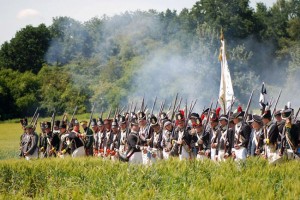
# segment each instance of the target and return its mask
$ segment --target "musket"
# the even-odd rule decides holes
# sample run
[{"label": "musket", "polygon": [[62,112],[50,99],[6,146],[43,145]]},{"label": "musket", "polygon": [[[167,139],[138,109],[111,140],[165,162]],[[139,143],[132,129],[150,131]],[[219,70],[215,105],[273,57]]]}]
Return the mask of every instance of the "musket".
[{"label": "musket", "polygon": [[92,107],[90,116],[87,128],[85,132],[85,135],[87,135],[87,131],[88,131],[91,125],[92,120],[94,111],[95,109],[96,102],[94,102]]},{"label": "musket", "polygon": [[110,106],[110,108],[107,118],[108,120],[110,117],[112,108]]},{"label": "musket", "polygon": [[193,111],[198,99],[196,99],[191,109],[191,113]]},{"label": "musket", "polygon": [[136,102],[134,109],[133,108],[133,113],[137,112],[136,111],[137,104]]},{"label": "musket", "polygon": [[182,97],[181,97],[179,102],[175,109],[175,111],[178,111],[180,108],[182,100]]},{"label": "musket", "polygon": [[297,121],[297,118],[299,114],[300,110],[300,106],[296,114],[294,119],[294,123],[298,122]]},{"label": "musket", "polygon": [[161,113],[163,111],[165,106],[166,100],[164,99],[161,110]]},{"label": "musket", "polygon": [[103,109],[101,109],[100,118],[101,120],[103,116]]},{"label": "musket", "polygon": [[125,110],[126,106],[124,106],[119,110],[118,114],[120,114]]},{"label": "musket", "polygon": [[228,137],[229,127],[231,114],[232,108],[235,102],[234,99],[233,95],[232,98],[229,110],[228,111],[228,119],[226,127],[226,132],[227,130],[226,135],[224,142],[224,151],[226,154],[226,145]]},{"label": "musket", "polygon": [[205,124],[203,128],[204,134],[206,132],[207,126],[209,122],[210,118],[211,111],[212,109],[213,103],[212,100],[210,106],[209,110]]},{"label": "musket", "polygon": [[216,105],[215,109],[217,109],[219,102],[217,98]]},{"label": "musket", "polygon": [[156,96],[151,110],[150,116],[154,115],[153,114],[154,109],[156,104],[157,98],[157,96]]},{"label": "musket", "polygon": [[177,101],[178,97],[178,93],[177,92],[174,102],[174,104],[171,117],[171,120],[172,122],[175,114],[175,108]]},{"label": "musket", "polygon": [[78,108],[78,107],[77,105],[74,109],[71,119],[71,123],[72,122],[74,118]]},{"label": "musket", "polygon": [[69,127],[70,129],[70,124],[72,123],[78,108],[78,106],[75,106],[71,119],[69,123],[68,129]]},{"label": "musket", "polygon": [[53,132],[54,125],[55,121],[55,116],[56,112],[54,108],[54,110],[51,118],[51,132]]},{"label": "musket", "polygon": [[32,126],[33,121],[34,121],[37,114],[39,108],[37,107],[33,116],[30,123]]},{"label": "musket", "polygon": [[32,125],[33,125],[33,130],[37,129],[36,128],[37,122],[39,117],[39,113],[37,113]]},{"label": "musket", "polygon": [[140,110],[142,112],[144,112],[144,95],[142,101],[142,102]]},{"label": "musket", "polygon": [[184,115],[185,119],[185,128],[187,128],[188,118],[188,107],[187,103],[188,105],[187,100],[186,98],[185,109],[185,117]]},{"label": "musket", "polygon": [[172,102],[170,102],[170,104],[168,108],[168,111],[170,111],[172,107]]},{"label": "musket", "polygon": [[243,122],[245,122],[247,118],[248,113],[252,100],[254,90],[252,90],[250,97],[248,101],[248,102],[243,118]]},{"label": "musket", "polygon": [[276,111],[277,105],[281,95],[282,91],[282,89],[281,89],[277,98],[276,101],[272,114],[272,118],[271,118],[273,121],[274,117]]}]

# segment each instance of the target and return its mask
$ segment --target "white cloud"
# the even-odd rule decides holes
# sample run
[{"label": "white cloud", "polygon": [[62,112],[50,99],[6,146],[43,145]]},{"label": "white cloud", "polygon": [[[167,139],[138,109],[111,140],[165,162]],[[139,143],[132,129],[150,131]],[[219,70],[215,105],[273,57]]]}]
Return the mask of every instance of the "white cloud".
[{"label": "white cloud", "polygon": [[38,10],[30,9],[24,9],[22,10],[18,13],[17,18],[20,19],[30,18],[40,15],[40,12],[36,11]]}]

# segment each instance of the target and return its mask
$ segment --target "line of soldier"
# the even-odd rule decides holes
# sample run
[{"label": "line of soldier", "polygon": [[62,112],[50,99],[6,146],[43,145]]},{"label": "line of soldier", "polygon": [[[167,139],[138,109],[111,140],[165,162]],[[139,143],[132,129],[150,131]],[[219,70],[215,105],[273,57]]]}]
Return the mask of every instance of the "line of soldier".
[{"label": "line of soldier", "polygon": [[[272,113],[268,108],[264,108],[261,115],[248,115],[247,120],[243,120],[245,113],[239,106],[236,111],[228,115],[220,113],[220,108],[214,109],[208,108],[200,114],[192,113],[188,116],[181,110],[174,114],[176,119],[171,121],[171,117],[163,111],[156,116],[143,112],[145,111],[126,113],[122,115],[119,114],[112,119],[91,119],[91,130],[87,121],[80,122],[75,118],[68,127],[66,121],[55,121],[52,132],[50,122],[40,122],[42,133],[38,135],[34,130],[33,125],[28,125],[27,120],[22,118],[21,122],[24,132],[21,137],[20,147],[21,151],[20,156],[27,159],[36,158],[73,156],[71,157],[88,156],[94,156],[106,159],[119,160],[132,163],[151,164],[160,159],[168,159],[172,157],[179,157],[179,159],[211,159],[217,161],[225,161],[226,159],[243,160],[250,156],[260,156],[272,162],[276,162],[286,156],[289,160],[299,156],[299,129],[299,123],[293,117],[293,109],[287,107],[274,113],[276,119],[272,121]],[[80,124],[85,132],[80,133]]]}]

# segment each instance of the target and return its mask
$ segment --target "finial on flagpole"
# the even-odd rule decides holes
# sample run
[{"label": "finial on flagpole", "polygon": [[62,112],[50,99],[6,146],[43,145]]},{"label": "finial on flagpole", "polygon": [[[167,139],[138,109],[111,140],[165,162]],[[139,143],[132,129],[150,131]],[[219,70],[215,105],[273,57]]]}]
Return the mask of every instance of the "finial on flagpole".
[{"label": "finial on flagpole", "polygon": [[220,40],[224,40],[224,37],[223,28],[221,28]]}]

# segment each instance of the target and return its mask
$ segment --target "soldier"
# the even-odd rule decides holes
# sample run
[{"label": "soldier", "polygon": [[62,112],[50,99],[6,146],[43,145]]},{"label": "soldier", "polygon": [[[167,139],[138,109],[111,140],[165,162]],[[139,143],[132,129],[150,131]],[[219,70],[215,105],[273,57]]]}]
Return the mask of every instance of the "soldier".
[{"label": "soldier", "polygon": [[190,141],[191,141],[190,136],[190,135],[186,129],[185,128],[185,123],[184,112],[182,111],[179,112],[175,114],[177,115],[175,115],[177,127],[174,132],[174,139],[177,139],[176,143],[180,160],[186,159],[190,159],[191,157]]},{"label": "soldier", "polygon": [[81,121],[80,123],[84,131],[84,137],[83,135],[84,141],[84,145],[86,156],[93,156],[93,144],[94,140],[93,131],[87,126],[88,122],[86,121]]},{"label": "soldier", "polygon": [[24,137],[26,137],[26,133],[27,135],[25,128],[28,124],[27,118],[23,118],[25,119],[21,119],[20,121],[23,133],[21,134],[20,139],[20,151],[19,156],[20,158],[25,156],[23,154],[22,148],[24,144],[23,143],[24,140],[25,142]]},{"label": "soldier", "polygon": [[144,150],[144,154],[145,152],[147,155],[147,163],[145,164],[151,164],[155,162],[157,161],[155,160],[161,159],[163,158],[162,147],[161,142],[162,144],[162,131],[158,122],[158,120],[153,114],[150,118],[150,125],[153,131],[149,134],[150,139],[148,148]]},{"label": "soldier", "polygon": [[23,139],[22,143],[24,144],[22,147],[22,152],[25,157],[26,160],[35,159],[33,158],[38,158],[38,136],[33,130],[33,125],[28,125],[25,127],[26,135]]},{"label": "soldier", "polygon": [[263,129],[264,137],[264,143],[265,147],[264,152],[264,157],[268,159],[270,161],[268,162],[273,162],[277,160],[278,159],[277,152],[276,154],[278,136],[279,134],[277,125],[271,120],[272,117],[270,109],[267,106],[262,114],[262,120],[264,125]]},{"label": "soldier", "polygon": [[263,151],[264,136],[263,131],[263,125],[261,116],[257,115],[253,115],[252,118],[251,122],[252,130],[249,141],[247,153],[248,153],[248,156],[260,156]]},{"label": "soldier", "polygon": [[92,119],[91,123],[91,127],[93,131],[93,154],[94,156],[98,156],[99,150],[98,152],[99,142],[98,134],[99,130],[99,127],[98,127],[96,119]]},{"label": "soldier", "polygon": [[163,126],[163,123],[167,120],[169,120],[168,116],[165,112],[161,112],[159,116],[159,122],[160,126]]},{"label": "soldier", "polygon": [[297,157],[298,138],[299,131],[297,125],[293,124],[292,121],[293,110],[290,108],[285,108],[282,112],[282,117],[285,121],[285,125],[283,129],[283,135],[281,139],[282,143],[281,144],[281,148],[279,154],[280,156],[284,155],[287,156],[288,159],[294,159],[296,155]]},{"label": "soldier", "polygon": [[104,157],[104,147],[105,131],[104,123],[102,119],[103,118],[98,118],[97,122],[98,130],[99,130],[97,134],[98,146],[96,147],[98,150],[98,156],[100,157]]},{"label": "soldier", "polygon": [[146,146],[146,147],[150,144],[147,144],[147,139],[151,138],[149,137],[150,131],[152,131],[150,127],[150,124],[148,124],[146,118],[146,114],[142,111],[138,113],[139,130],[139,132],[140,142],[141,146]]},{"label": "soldier", "polygon": [[111,127],[112,120],[110,119],[105,119],[104,122],[105,136],[103,140],[104,152],[104,157],[109,157],[110,152],[109,148],[110,150],[111,136],[112,132]]},{"label": "soldier", "polygon": [[40,126],[41,132],[39,135],[39,145],[38,143],[39,151],[39,158],[43,158],[47,156],[47,152],[46,151],[47,145],[46,132],[45,130],[46,122],[40,122]]},{"label": "soldier", "polygon": [[119,152],[122,154],[124,154],[127,150],[128,149],[127,144],[128,131],[127,126],[127,122],[125,116],[121,116],[119,119],[120,134],[119,145]]},{"label": "soldier", "polygon": [[57,120],[54,122],[53,129],[53,134],[55,134],[59,135],[60,133],[59,124],[60,126],[60,122],[61,121]]},{"label": "soldier", "polygon": [[285,137],[284,136],[283,133],[283,129],[285,125],[285,120],[283,120],[281,114],[281,110],[277,110],[274,114],[275,120],[275,122],[278,128],[279,134],[277,142],[277,149],[281,149],[281,138]]},{"label": "soldier", "polygon": [[234,147],[232,150],[233,158],[238,161],[239,160],[245,160],[247,156],[247,149],[251,132],[251,128],[248,124],[243,121],[244,114],[244,110],[243,112],[240,106],[237,110],[237,112],[232,114],[233,121],[235,125],[234,130],[234,144],[233,142]]},{"label": "soldier", "polygon": [[131,130],[129,135],[128,136],[128,149],[125,155],[120,154],[119,157],[121,161],[126,161],[130,163],[138,164],[142,164],[143,163],[143,159],[140,147],[138,144],[139,140],[139,132],[138,134],[139,128],[137,119],[135,115],[134,114],[131,120]]},{"label": "soldier", "polygon": [[174,130],[173,126],[170,120],[166,119],[162,124],[163,124],[163,130],[162,139],[163,155],[163,159],[169,159],[171,148],[172,150],[172,133]]},{"label": "soldier", "polygon": [[85,156],[84,142],[83,141],[80,136],[81,136],[80,132],[80,128],[79,123],[77,119],[74,119],[73,125],[73,129],[72,130],[66,138],[66,142],[69,148],[72,155],[72,157],[80,157]]},{"label": "soldier", "polygon": [[117,119],[114,119],[112,123],[112,133],[110,139],[110,154],[111,160],[116,160],[116,150],[120,149],[119,148],[120,132],[119,133],[118,123]]},{"label": "soldier", "polygon": [[139,132],[139,144],[141,147],[143,151],[143,163],[146,165],[149,161],[149,157],[147,153],[146,154],[149,145],[150,139],[150,135],[153,130],[150,125],[147,121],[146,119],[146,115],[144,112],[141,111],[139,112],[138,113]]},{"label": "soldier", "polygon": [[225,161],[231,154],[232,147],[233,131],[232,129],[229,129],[228,124],[228,116],[224,114],[220,116],[219,120],[220,130],[220,134],[218,135],[217,142],[217,152],[216,150],[217,160],[220,161]]},{"label": "soldier", "polygon": [[51,122],[46,122],[45,126],[46,140],[46,153],[47,157],[55,156],[56,158],[56,154],[59,149],[59,144],[60,140],[59,139],[58,134],[56,134],[52,133],[51,128]]},{"label": "soldier", "polygon": [[67,139],[69,135],[69,132],[68,134],[66,123],[65,125],[64,121],[61,121],[60,125],[59,123],[60,135],[60,144],[58,156],[62,158],[65,158],[63,157],[71,155],[71,150],[67,142]]},{"label": "soldier", "polygon": [[[218,118],[219,118],[219,113],[221,108],[219,108],[215,110],[212,110],[210,118],[209,117],[210,123],[209,133],[207,137],[207,138],[209,141],[211,149],[210,150],[210,156],[211,160],[217,160],[217,151],[218,139],[220,136],[220,130]],[[207,154],[206,156],[208,156]]]}]

